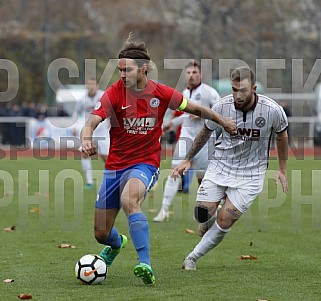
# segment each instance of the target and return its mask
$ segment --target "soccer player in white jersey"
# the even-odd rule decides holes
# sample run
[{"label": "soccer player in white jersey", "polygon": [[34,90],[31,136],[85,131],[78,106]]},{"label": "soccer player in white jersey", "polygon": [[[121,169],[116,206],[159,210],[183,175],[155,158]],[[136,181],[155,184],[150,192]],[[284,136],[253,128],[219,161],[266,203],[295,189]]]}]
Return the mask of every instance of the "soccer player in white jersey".
[{"label": "soccer player in white jersey", "polygon": [[[186,113],[178,117],[172,119],[168,124],[164,126],[164,130],[182,125],[180,135],[175,147],[172,162],[172,168],[176,167],[185,157],[198,133],[202,128],[205,120],[197,116]],[[185,67],[185,75],[187,86],[183,93],[184,96],[191,101],[202,105],[206,107],[211,108],[220,98],[218,92],[207,84],[201,82],[201,67],[199,63],[195,61],[188,63]],[[162,203],[162,206],[157,216],[152,220],[156,222],[162,222],[169,219],[169,209],[179,188],[180,182],[175,180],[169,176],[166,181]],[[200,184],[204,176],[207,167],[209,163],[209,158],[213,151],[214,143],[210,140],[192,160],[193,165],[193,169],[195,169],[199,185]]]},{"label": "soccer player in white jersey", "polygon": [[[103,90],[98,89],[97,83],[95,78],[89,78],[86,82],[86,91],[82,97],[78,102],[78,120],[77,124],[75,128],[76,136],[80,136],[80,132],[86,121],[90,115],[95,106],[99,101],[104,92]],[[93,134],[94,142],[97,147],[97,152],[100,157],[103,161],[105,163],[108,155],[109,149],[110,140],[109,136],[110,122],[108,118],[98,125]],[[93,176],[91,158],[83,152],[81,152],[81,164],[86,180],[85,189],[91,189],[93,186]]]},{"label": "soccer player in white jersey", "polygon": [[[275,179],[276,183],[280,182],[284,193],[288,192],[288,186],[286,172],[286,163],[288,151],[287,118],[282,107],[273,100],[265,96],[256,94],[255,76],[253,71],[246,67],[241,67],[234,70],[231,75],[232,94],[223,98],[211,108],[223,116],[229,116],[236,120],[238,131],[236,135],[231,135],[223,130],[220,138],[216,143],[216,147],[206,173],[197,193],[195,212],[195,217],[202,227],[203,235],[201,240],[193,250],[185,259],[183,263],[183,269],[190,270],[196,270],[196,261],[220,243],[236,221],[245,213],[262,189],[268,161],[270,140],[272,132],[275,131],[279,166]],[[172,175],[175,179],[190,168],[191,160],[206,142],[217,125],[212,122],[206,122],[204,127],[195,139],[191,149],[183,162],[175,168]],[[214,221],[215,214],[219,201],[225,197],[225,202]]]}]

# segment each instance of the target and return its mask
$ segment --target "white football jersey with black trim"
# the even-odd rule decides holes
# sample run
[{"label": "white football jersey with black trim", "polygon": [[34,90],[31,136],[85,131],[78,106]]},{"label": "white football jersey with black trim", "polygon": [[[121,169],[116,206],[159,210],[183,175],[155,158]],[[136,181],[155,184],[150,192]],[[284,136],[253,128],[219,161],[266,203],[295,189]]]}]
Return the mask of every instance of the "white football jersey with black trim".
[{"label": "white football jersey with black trim", "polygon": [[[217,139],[215,149],[210,164],[210,168],[218,173],[230,177],[246,179],[255,179],[264,177],[266,170],[268,161],[270,144],[273,131],[277,133],[281,132],[287,129],[288,123],[286,115],[282,107],[273,100],[263,95],[257,94],[255,102],[251,109],[245,113],[243,111],[235,109],[233,96],[229,95],[223,98],[213,106],[212,110],[223,116],[230,117],[237,122],[237,135],[232,136],[223,130],[221,136]],[[206,126],[213,131],[217,125],[211,121],[206,121]]]},{"label": "white football jersey with black trim", "polygon": [[[190,101],[199,104],[208,108],[212,108],[213,105],[221,98],[215,89],[204,83],[201,83],[199,86],[191,90],[186,88],[183,92],[183,95]],[[182,117],[184,119],[181,130],[180,137],[188,138],[194,141],[194,139],[203,127],[204,125],[204,119],[196,116],[185,113]]]}]

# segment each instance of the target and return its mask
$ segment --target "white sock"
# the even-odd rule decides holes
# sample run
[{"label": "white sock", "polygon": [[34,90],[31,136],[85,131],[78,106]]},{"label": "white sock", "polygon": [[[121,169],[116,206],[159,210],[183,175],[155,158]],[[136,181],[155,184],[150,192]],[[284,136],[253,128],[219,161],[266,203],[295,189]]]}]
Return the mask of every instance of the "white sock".
[{"label": "white sock", "polygon": [[168,210],[171,205],[174,198],[178,190],[179,186],[181,182],[179,179],[174,180],[174,179],[169,176],[168,177],[165,185],[163,199],[162,204],[162,208],[165,208],[163,209]]},{"label": "white sock", "polygon": [[89,184],[93,184],[93,176],[91,160],[90,158],[81,158],[81,165],[85,175],[86,179],[86,183]]},{"label": "white sock", "polygon": [[226,229],[222,229],[217,223],[217,221],[215,221],[212,227],[207,231],[198,244],[190,254],[189,256],[193,257],[196,260],[208,253],[208,252],[219,244],[230,230],[232,228]]}]

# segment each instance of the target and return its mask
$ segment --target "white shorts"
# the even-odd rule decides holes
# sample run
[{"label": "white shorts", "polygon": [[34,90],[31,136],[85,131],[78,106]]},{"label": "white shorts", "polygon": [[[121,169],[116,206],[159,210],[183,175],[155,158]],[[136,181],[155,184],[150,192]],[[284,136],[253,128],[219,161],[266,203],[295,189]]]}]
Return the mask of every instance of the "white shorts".
[{"label": "white shorts", "polygon": [[264,178],[260,179],[241,179],[231,178],[218,174],[211,170],[207,170],[200,186],[198,189],[196,201],[199,202],[218,202],[222,200],[226,195],[231,202],[241,213],[245,213],[250,206],[261,191],[262,191],[264,182]]},{"label": "white shorts", "polygon": [[[207,143],[192,160],[192,169],[195,169],[196,171],[197,176],[199,176],[203,177],[209,164],[210,160],[210,158],[213,152],[211,147],[209,151],[208,143]],[[173,154],[172,163],[172,168],[174,168],[180,164],[184,159],[185,157],[192,145],[193,141],[190,139],[179,138],[175,146],[175,149]]]}]

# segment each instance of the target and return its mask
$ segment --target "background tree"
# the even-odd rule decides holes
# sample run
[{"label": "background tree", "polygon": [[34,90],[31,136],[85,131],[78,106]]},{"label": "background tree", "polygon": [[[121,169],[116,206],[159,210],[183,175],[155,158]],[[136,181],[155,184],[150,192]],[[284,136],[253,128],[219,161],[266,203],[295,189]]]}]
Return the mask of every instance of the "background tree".
[{"label": "background tree", "polygon": [[[73,0],[69,1],[57,0],[0,0],[0,51],[1,57],[12,61],[18,66],[20,78],[18,95],[13,102],[32,101],[50,101],[53,96],[53,91],[48,92],[46,80],[48,65],[57,58],[68,58],[76,62],[80,72],[79,78],[70,78],[64,70],[59,73],[60,80],[63,84],[84,82],[85,70],[84,66],[85,59],[97,59],[97,77],[101,76],[109,59],[115,58],[129,32],[133,31],[138,38],[145,41],[158,68],[160,80],[175,87],[180,70],[164,70],[164,58],[212,59],[213,65],[213,78],[219,77],[219,64],[222,59],[242,59],[255,69],[257,65],[257,59],[285,59],[285,69],[271,70],[267,80],[268,87],[279,88],[284,92],[293,91],[292,74],[292,59],[300,59],[304,61],[303,76],[305,80],[320,55],[321,43],[321,2],[316,0],[301,1],[297,0],[245,0],[241,1],[231,0],[178,0],[174,1],[138,0],[134,1],[124,0],[115,1],[107,0]],[[6,72],[0,69],[0,90],[4,92],[7,88]],[[7,101],[0,98],[1,103]]]}]

